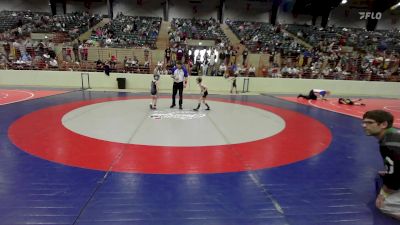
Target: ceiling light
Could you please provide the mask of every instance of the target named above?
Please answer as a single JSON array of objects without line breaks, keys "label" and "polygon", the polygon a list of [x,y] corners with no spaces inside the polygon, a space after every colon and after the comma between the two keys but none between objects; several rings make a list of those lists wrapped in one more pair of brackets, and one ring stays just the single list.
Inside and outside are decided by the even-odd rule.
[{"label": "ceiling light", "polygon": [[394,5],[389,9],[394,10],[400,6],[400,2]]}]

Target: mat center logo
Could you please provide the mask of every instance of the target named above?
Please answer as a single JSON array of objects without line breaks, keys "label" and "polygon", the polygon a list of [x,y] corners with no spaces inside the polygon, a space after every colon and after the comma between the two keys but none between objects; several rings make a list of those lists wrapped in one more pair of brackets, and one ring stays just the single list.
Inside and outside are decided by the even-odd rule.
[{"label": "mat center logo", "polygon": [[204,113],[194,111],[190,110],[181,110],[177,111],[177,110],[166,109],[164,110],[157,110],[153,111],[149,117],[153,119],[168,119],[185,120],[189,120],[198,119],[206,116],[206,114]]}]

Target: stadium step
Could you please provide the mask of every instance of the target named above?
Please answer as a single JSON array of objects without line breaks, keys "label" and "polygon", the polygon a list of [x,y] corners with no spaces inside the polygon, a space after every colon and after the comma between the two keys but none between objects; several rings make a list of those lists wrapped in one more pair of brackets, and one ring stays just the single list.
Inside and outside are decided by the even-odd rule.
[{"label": "stadium step", "polygon": [[168,32],[170,28],[171,24],[170,22],[166,21],[162,21],[159,33],[157,40],[156,45],[158,49],[166,49],[169,44],[169,39]]},{"label": "stadium step", "polygon": [[[90,37],[92,33],[92,30],[96,30],[98,27],[102,27],[106,24],[110,22],[110,19],[108,18],[102,18],[104,19],[97,24],[84,33],[77,38],[82,41],[83,40],[88,40]],[[76,41],[78,40],[73,40]]]},{"label": "stadium step", "polygon": [[282,33],[283,32],[287,33],[290,37],[294,38],[297,42],[298,43],[304,46],[309,49],[312,49],[312,46],[303,40],[298,37],[294,34],[284,29],[282,29]]},{"label": "stadium step", "polygon": [[221,28],[230,41],[232,45],[236,46],[240,44],[240,40],[237,37],[228,26],[229,25],[223,24],[221,24]]}]

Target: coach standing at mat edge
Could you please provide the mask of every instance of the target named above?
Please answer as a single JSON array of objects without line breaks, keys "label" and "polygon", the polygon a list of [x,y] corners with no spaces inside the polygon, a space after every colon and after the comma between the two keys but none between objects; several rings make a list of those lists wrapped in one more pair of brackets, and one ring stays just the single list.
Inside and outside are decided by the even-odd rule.
[{"label": "coach standing at mat edge", "polygon": [[174,82],[173,84],[172,103],[170,107],[171,108],[172,108],[176,106],[175,101],[176,95],[179,90],[179,109],[182,109],[183,99],[183,88],[185,88],[186,87],[188,74],[187,70],[183,67],[182,68],[182,63],[179,61],[178,60],[176,67],[173,68],[171,77],[172,77]]}]

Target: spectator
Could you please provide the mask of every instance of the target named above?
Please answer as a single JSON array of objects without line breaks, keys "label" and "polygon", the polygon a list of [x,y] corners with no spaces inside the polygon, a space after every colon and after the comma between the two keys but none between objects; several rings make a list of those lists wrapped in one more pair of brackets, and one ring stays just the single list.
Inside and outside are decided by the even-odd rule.
[{"label": "spectator", "polygon": [[81,61],[79,59],[79,48],[81,44],[79,39],[78,42],[74,42],[73,46],[74,58],[76,62],[77,62]]},{"label": "spectator", "polygon": [[362,125],[367,136],[375,136],[379,141],[380,151],[385,167],[385,171],[379,171],[378,173],[383,182],[383,184],[377,197],[375,203],[376,207],[386,214],[400,220],[400,166],[400,132],[392,127],[394,118],[391,113],[381,110],[373,110],[371,111],[367,111],[363,116]]},{"label": "spectator", "polygon": [[256,76],[256,73],[255,75],[256,71],[256,68],[252,65],[250,65],[249,70],[249,76],[252,77]]}]

